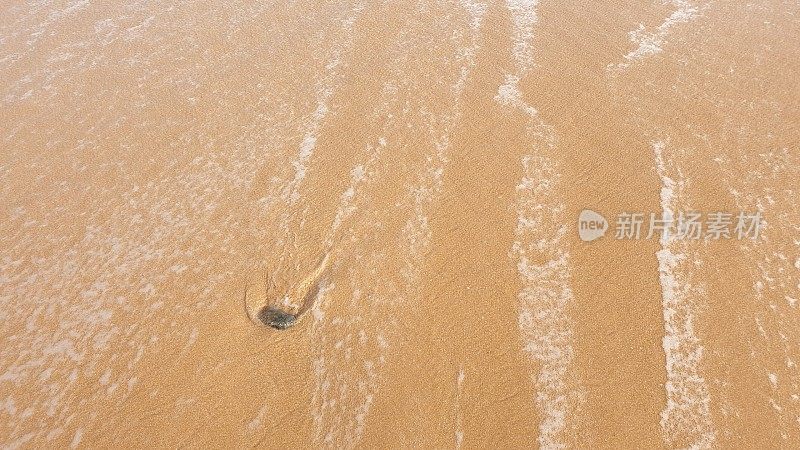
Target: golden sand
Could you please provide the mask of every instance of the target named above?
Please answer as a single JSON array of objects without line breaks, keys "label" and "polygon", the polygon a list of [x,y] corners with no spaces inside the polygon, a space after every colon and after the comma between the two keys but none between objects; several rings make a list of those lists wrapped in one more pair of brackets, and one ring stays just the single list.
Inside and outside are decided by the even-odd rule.
[{"label": "golden sand", "polygon": [[[793,448],[800,445],[800,304],[800,212],[796,191],[800,173],[800,5],[790,1],[555,2],[528,0],[201,2],[101,3],[67,0],[11,3],[0,10],[0,442],[6,448],[202,447],[645,448]],[[673,211],[760,212],[765,224],[758,239],[616,239],[614,218],[625,212],[660,214]],[[605,237],[589,243],[579,239],[577,219],[588,208],[611,222]],[[265,307],[292,314],[286,330],[271,329],[258,320]]]}]

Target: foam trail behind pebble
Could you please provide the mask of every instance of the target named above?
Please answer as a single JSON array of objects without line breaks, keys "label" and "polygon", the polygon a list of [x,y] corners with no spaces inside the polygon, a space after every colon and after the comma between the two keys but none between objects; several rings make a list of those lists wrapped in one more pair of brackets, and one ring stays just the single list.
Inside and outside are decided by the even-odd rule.
[{"label": "foam trail behind pebble", "polygon": [[[269,194],[262,198],[257,218],[252,221],[256,225],[253,232],[263,236],[267,227],[270,231],[266,234],[275,236],[274,241],[267,242],[267,247],[259,258],[253,271],[259,279],[280,280],[301,279],[310,268],[304,267],[304,261],[316,259],[299,257],[298,249],[302,247],[299,242],[308,209],[302,196],[305,180],[324,126],[337,105],[332,100],[343,81],[343,72],[348,63],[355,37],[355,26],[367,3],[363,1],[342,2],[325,16],[331,23],[320,32],[316,40],[319,49],[312,49],[311,53],[316,54],[315,63],[319,63],[320,72],[314,79],[314,109],[304,120],[297,131],[302,135],[297,151],[289,163],[290,168],[287,173],[270,180]],[[292,309],[300,309],[302,300],[288,295],[282,299],[283,306]],[[260,307],[264,300],[263,294],[260,299],[253,295],[254,308]],[[288,290],[287,286],[281,286],[280,290]],[[264,282],[254,281],[254,286]]]}]

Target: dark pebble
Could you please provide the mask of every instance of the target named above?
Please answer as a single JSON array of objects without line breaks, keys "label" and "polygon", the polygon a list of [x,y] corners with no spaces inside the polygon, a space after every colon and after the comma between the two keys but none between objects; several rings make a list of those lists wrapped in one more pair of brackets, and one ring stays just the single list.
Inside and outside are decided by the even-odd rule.
[{"label": "dark pebble", "polygon": [[259,312],[258,317],[261,322],[266,325],[276,329],[283,330],[290,328],[296,323],[297,317],[294,315],[273,307],[264,307]]}]

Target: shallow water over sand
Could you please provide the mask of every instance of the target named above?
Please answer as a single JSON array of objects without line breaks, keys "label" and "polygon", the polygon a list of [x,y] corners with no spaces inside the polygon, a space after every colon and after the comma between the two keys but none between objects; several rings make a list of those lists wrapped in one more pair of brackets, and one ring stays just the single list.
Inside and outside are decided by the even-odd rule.
[{"label": "shallow water over sand", "polygon": [[[183,2],[142,1],[116,4],[65,0],[9,3],[0,10],[0,438],[5,447],[209,446],[370,447],[380,446],[459,447],[792,447],[800,444],[800,211],[796,189],[800,171],[800,5],[779,0],[758,3],[673,0],[641,3],[498,0]],[[766,223],[758,240],[615,239],[613,231],[593,243],[580,241],[575,222],[585,208],[611,219],[622,212],[759,211]],[[285,331],[258,325],[262,307],[292,314]]]}]

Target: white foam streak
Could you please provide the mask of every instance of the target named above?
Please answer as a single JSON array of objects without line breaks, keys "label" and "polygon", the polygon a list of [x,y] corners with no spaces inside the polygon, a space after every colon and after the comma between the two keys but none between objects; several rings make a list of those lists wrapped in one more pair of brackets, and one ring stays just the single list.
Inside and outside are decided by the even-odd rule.
[{"label": "white foam streak", "polygon": [[[299,247],[298,238],[305,219],[306,210],[301,203],[303,185],[324,126],[335,106],[332,101],[341,84],[343,76],[342,70],[353,45],[355,24],[365,8],[365,1],[360,1],[349,5],[343,11],[336,11],[337,16],[333,21],[333,36],[328,37],[332,44],[320,39],[320,45],[325,47],[322,72],[315,80],[315,109],[304,121],[299,130],[303,135],[296,154],[290,163],[292,174],[271,179],[270,194],[261,199],[263,216],[270,218],[276,228],[277,237],[270,252],[279,262],[270,269],[276,272],[289,272],[295,274],[300,271],[301,264],[298,258],[290,256]],[[299,308],[298,299],[286,297],[285,306]],[[323,250],[327,251],[331,247],[327,244]]]},{"label": "white foam streak", "polygon": [[463,413],[461,403],[463,392],[463,386],[465,379],[465,371],[463,365],[461,365],[457,376],[456,383],[455,416],[456,414],[455,445],[456,449],[462,448],[464,436],[463,425]]},{"label": "white foam streak", "polygon": [[294,177],[284,188],[281,195],[283,200],[288,203],[293,204],[297,202],[300,198],[299,187],[305,178],[307,171],[307,167],[316,147],[321,126],[329,111],[328,104],[333,94],[332,88],[328,86],[324,86],[318,93],[317,98],[317,107],[306,127],[303,139],[300,145],[296,158],[291,164],[294,170]]},{"label": "white foam streak", "polygon": [[487,4],[471,0],[459,0],[459,5],[466,10],[471,19],[470,22],[470,26],[473,31],[479,31],[482,25],[483,18],[487,9]]},{"label": "white foam streak", "polygon": [[353,26],[365,7],[364,3],[360,2],[353,7],[351,13],[341,23],[341,30],[343,37],[331,49],[327,57],[324,76],[316,81],[316,109],[311,115],[305,127],[304,134],[295,159],[291,164],[294,170],[294,178],[283,187],[281,194],[282,200],[289,204],[295,204],[300,198],[300,187],[306,176],[308,165],[314,153],[322,126],[330,111],[329,104],[339,83],[341,76],[340,70],[342,54],[352,46],[353,36]]},{"label": "white foam streak", "polygon": [[[316,377],[316,388],[314,392],[314,442],[327,446],[352,447],[361,439],[368,414],[378,388],[377,380],[379,369],[384,365],[386,348],[381,332],[371,333],[361,316],[349,319],[345,324],[340,317],[329,319],[325,314],[326,300],[334,288],[331,284],[322,292],[313,310],[313,331],[321,351],[313,363]],[[367,145],[368,160],[352,168],[350,185],[341,195],[338,209],[323,243],[326,252],[336,252],[335,243],[342,225],[356,212],[359,198],[364,196],[363,190],[372,180],[373,172],[388,144],[384,137],[379,137],[376,145]],[[359,270],[349,272],[351,299],[351,305],[370,300],[363,295],[360,287],[368,277]],[[385,84],[376,117],[387,113],[386,108],[393,103],[392,96],[396,94],[393,81]],[[334,360],[333,368],[341,364],[348,364],[348,369],[331,370],[330,359]],[[362,366],[353,365],[354,353],[358,360],[364,361]],[[367,257],[359,254],[350,256],[358,260]],[[356,386],[352,386],[354,378],[360,380]],[[352,328],[365,326],[356,333]],[[350,239],[357,239],[350,230]],[[379,259],[383,255],[369,255]],[[345,361],[340,360],[343,352]],[[381,266],[377,263],[368,266]]]},{"label": "white foam streak", "polygon": [[434,151],[426,157],[425,167],[420,175],[418,183],[410,188],[413,214],[405,224],[401,246],[408,249],[409,253],[406,266],[402,271],[409,285],[416,284],[426,251],[429,245],[431,235],[428,219],[428,210],[432,202],[438,198],[442,189],[443,177],[448,160],[448,153],[451,146],[450,137],[453,128],[459,121],[462,114],[461,99],[470,73],[475,64],[475,54],[479,45],[480,28],[486,8],[485,4],[474,2],[460,2],[471,18],[470,24],[472,31],[468,46],[461,47],[457,55],[461,61],[460,75],[451,87],[454,97],[454,103],[451,113],[438,116],[422,108],[421,114],[428,117],[429,133],[432,138]]},{"label": "white foam streak", "polygon": [[623,57],[625,61],[607,66],[607,71],[612,74],[616,74],[627,69],[638,62],[663,51],[663,46],[666,42],[672,28],[681,23],[687,23],[693,20],[698,16],[700,9],[699,7],[685,0],[672,0],[670,3],[676,8],[671,15],[666,18],[654,31],[648,31],[644,25],[640,24],[636,30],[629,32],[629,38],[636,47]]},{"label": "white foam streak", "polygon": [[539,445],[543,448],[560,448],[577,444],[578,412],[585,398],[579,375],[574,373],[573,321],[569,311],[574,301],[570,280],[570,266],[564,227],[564,207],[559,198],[560,176],[556,159],[551,156],[557,145],[555,131],[539,117],[538,111],[524,100],[519,84],[534,65],[533,47],[534,27],[538,20],[536,11],[537,1],[507,0],[506,4],[512,16],[513,27],[512,36],[515,73],[506,74],[504,84],[499,86],[495,101],[528,116],[527,132],[533,143],[531,152],[522,159],[523,177],[517,187],[516,206],[518,221],[511,255],[515,260],[523,286],[518,295],[519,307],[519,327],[528,353],[539,365],[539,371],[535,378],[537,392],[535,402],[542,416],[539,426]]},{"label": "white foam streak", "polygon": [[[800,399],[800,374],[795,358],[797,343],[791,336],[796,329],[797,303],[800,293],[800,258],[794,259],[790,256],[792,251],[800,246],[800,214],[793,200],[796,196],[795,190],[784,188],[797,178],[798,159],[785,148],[757,154],[749,152],[739,156],[741,165],[749,168],[745,177],[731,170],[732,162],[726,157],[717,158],[732,196],[739,211],[758,212],[764,217],[760,234],[758,240],[744,239],[739,242],[740,250],[749,260],[749,271],[753,279],[754,313],[755,326],[761,339],[750,341],[750,348],[772,389],[769,402],[779,420],[782,437],[789,440],[800,419],[797,406]],[[745,126],[737,131],[753,141]],[[769,354],[780,355],[782,362],[770,361]],[[758,145],[767,148],[775,145],[756,141]]]},{"label": "white foam streak", "polygon": [[[367,145],[366,151],[368,155],[366,161],[355,166],[350,170],[351,181],[347,189],[340,194],[340,202],[336,214],[323,243],[324,248],[327,253],[333,246],[342,224],[356,212],[359,192],[371,181],[371,176],[375,171],[388,144],[387,140],[382,134],[375,143]],[[393,80],[384,84],[381,97],[380,104],[373,116],[374,119],[387,116],[389,107],[394,103],[393,99],[397,94],[397,83]],[[381,133],[386,134],[386,125]]]},{"label": "white foam streak", "polygon": [[[667,403],[661,414],[661,426],[668,444],[690,440],[692,448],[710,448],[715,445],[716,436],[710,412],[710,397],[707,384],[700,372],[704,349],[694,330],[698,306],[704,303],[707,297],[704,290],[691,285],[688,276],[681,270],[681,262],[687,259],[687,251],[681,242],[665,232],[660,239],[661,249],[656,254],[659,265],[659,278],[662,291],[662,305],[665,334],[663,338],[663,347],[666,359],[667,381],[665,385]],[[664,155],[665,141],[652,142],[657,172],[661,180],[661,200],[662,214],[671,216],[681,205],[680,193],[682,188],[680,173],[674,173]]]},{"label": "white foam streak", "polygon": [[[450,145],[449,134],[461,115],[460,98],[464,91],[474,60],[485,5],[472,1],[460,1],[469,16],[470,43],[459,48],[455,55],[458,66],[455,79],[450,88],[455,100],[452,108],[431,113],[423,106],[416,112],[428,119],[428,133],[431,138],[431,145],[418,179],[410,188],[401,210],[411,211],[395,247],[401,253],[391,259],[400,261],[400,267],[392,267],[384,253],[358,250],[348,257],[359,262],[358,269],[349,270],[351,300],[344,310],[359,311],[359,305],[368,304],[370,309],[354,317],[327,317],[325,313],[327,294],[323,292],[314,313],[314,334],[319,341],[320,353],[314,362],[316,385],[314,396],[314,440],[317,445],[351,448],[356,446],[362,437],[366,420],[379,387],[379,375],[396,328],[392,312],[399,304],[419,300],[419,281],[425,254],[430,243],[429,209],[440,193]],[[365,187],[370,183],[381,156],[392,143],[384,138],[389,130],[383,128],[376,143],[367,147],[368,159],[352,168],[350,185],[340,196],[340,204],[324,244],[332,248],[343,225],[357,211],[356,203],[369,203],[358,197],[366,196]],[[377,117],[387,122],[385,126],[397,126],[389,110],[399,104],[397,86],[415,84],[408,78],[406,67],[398,67],[395,74],[398,79],[385,84]],[[359,222],[366,223],[366,230],[347,229],[351,239],[377,242],[390,237],[383,235],[379,217]],[[420,46],[404,44],[397,49],[402,54]],[[390,282],[396,274],[386,274],[386,270],[399,272],[400,283]],[[370,293],[361,292],[365,285],[369,286]],[[361,214],[372,215],[375,211],[365,210]],[[407,104],[402,115],[410,113]],[[338,298],[347,297],[350,292],[346,291]],[[341,341],[330,342],[340,335]]]},{"label": "white foam streak", "polygon": [[[516,260],[523,287],[518,296],[520,305],[519,324],[527,353],[541,366],[535,380],[537,389],[536,404],[542,415],[539,431],[539,445],[543,448],[561,448],[575,442],[576,412],[585,397],[579,381],[572,371],[574,360],[573,341],[573,323],[569,310],[574,301],[570,283],[569,253],[565,250],[565,230],[560,224],[565,207],[557,201],[558,169],[549,158],[534,154],[525,157],[523,161],[524,176],[517,188],[517,205],[518,221],[512,253]],[[573,388],[570,383],[579,385]]]},{"label": "white foam streak", "polygon": [[507,9],[510,11],[513,24],[513,53],[515,58],[517,77],[522,78],[531,69],[534,61],[532,42],[534,35],[534,26],[538,21],[538,17],[536,9],[538,5],[538,0],[506,0]]}]

